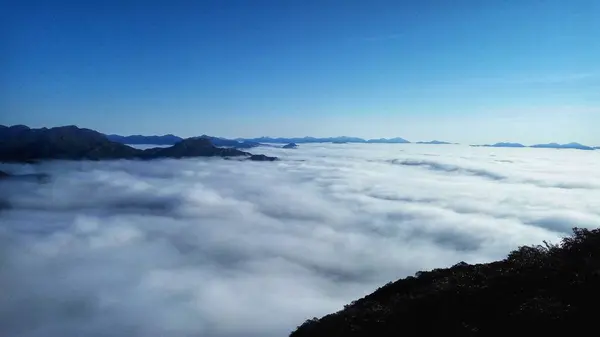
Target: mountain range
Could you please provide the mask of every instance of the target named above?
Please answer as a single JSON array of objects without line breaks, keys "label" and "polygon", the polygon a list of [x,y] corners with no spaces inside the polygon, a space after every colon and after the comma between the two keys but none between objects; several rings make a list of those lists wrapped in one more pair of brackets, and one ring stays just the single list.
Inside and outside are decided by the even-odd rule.
[{"label": "mountain range", "polygon": [[[203,135],[199,137],[208,138],[215,146],[223,146],[239,148],[250,148],[260,146],[268,146],[268,144],[289,144],[293,143],[297,144],[306,143],[411,143],[403,138],[396,137],[388,139],[384,138],[376,139],[366,139],[355,137],[345,137],[347,136],[319,138],[314,137],[286,138],[281,137],[277,138],[268,137],[250,138],[241,138],[231,139]],[[123,136],[111,134],[106,137],[111,140],[125,144],[130,144],[134,145],[139,144],[168,145],[174,144],[183,138],[169,134],[160,136],[145,136],[139,135]]]},{"label": "mountain range", "polygon": [[568,149],[587,150],[591,150],[600,149],[600,147],[592,147],[584,145],[574,142],[566,144],[551,143],[545,144],[539,144],[528,146],[518,143],[501,142],[501,143],[492,144],[492,145],[487,144],[483,145],[470,145],[476,147],[485,147],[508,148],[527,148],[525,147],[534,148],[559,149]]},{"label": "mountain range", "polygon": [[334,142],[355,143],[365,143],[368,141],[361,138],[355,137],[351,137],[342,136],[338,137],[328,137],[324,138],[310,137],[303,137],[285,138],[281,137],[277,138],[268,137],[250,138],[238,138],[235,140],[242,141],[248,141],[262,143],[266,143],[285,144],[294,143],[298,144],[305,143],[330,143]]},{"label": "mountain range", "polygon": [[160,145],[173,145],[183,140],[183,138],[170,134],[159,136],[156,135],[152,136],[134,135],[126,136],[122,136],[114,134],[109,134],[105,136],[110,140],[124,144],[139,145],[143,144]]},{"label": "mountain range", "polygon": [[524,145],[519,143],[502,142],[491,145],[487,144],[483,145],[472,145],[470,146],[477,147],[490,147],[509,148],[521,148],[528,147]]},{"label": "mountain range", "polygon": [[573,143],[563,144],[554,143],[544,144],[539,144],[530,146],[530,147],[535,148],[541,148],[560,149],[571,149],[588,150],[592,150],[596,149],[596,148],[584,145],[583,145],[579,143],[571,142]]},{"label": "mountain range", "polygon": [[75,126],[67,126],[48,128],[32,129],[22,125],[10,126],[0,126],[0,162],[34,162],[40,160],[51,160],[55,159],[72,160],[136,159],[178,158],[193,157],[238,157],[258,161],[269,161],[276,160],[276,158],[262,155],[255,155],[232,148],[223,148],[214,146],[209,139],[200,137],[184,139],[168,147],[160,147],[143,150],[137,149],[121,143],[109,140],[105,135],[96,131]]},{"label": "mountain range", "polygon": [[397,137],[388,139],[384,138],[376,139],[366,139],[355,137],[340,136],[338,137],[323,137],[319,138],[315,137],[281,138],[264,137],[245,139],[247,138],[237,138],[238,141],[246,141],[262,143],[273,143],[277,144],[292,143],[300,144],[301,143],[336,143],[340,144],[345,143],[410,143],[410,142],[402,138]]},{"label": "mountain range", "polygon": [[[239,149],[248,149],[261,146],[275,146],[269,144],[283,144],[326,143],[342,144],[349,143],[408,144],[412,142],[399,137],[391,138],[367,139],[356,137],[338,136],[340,137],[298,137],[288,138],[280,137],[276,138],[270,137],[228,139],[227,138],[202,135],[200,136],[191,138],[201,138],[208,139],[215,147],[227,147]],[[106,138],[116,143],[135,145],[145,144],[152,145],[173,145],[183,140],[184,138],[171,134],[146,136],[142,135],[135,135],[125,136],[113,134],[106,134]],[[551,143],[545,144],[539,144],[528,146],[519,143],[505,142],[500,143],[479,145],[470,145],[474,147],[519,148],[527,148],[569,149],[590,150],[600,149],[600,147],[593,147],[574,142],[566,144]],[[9,127],[0,125],[0,142],[5,137],[20,130],[29,129],[26,125],[17,125]],[[436,145],[457,144],[448,142],[436,140],[430,141],[419,141],[414,144],[425,144]]]},{"label": "mountain range", "polygon": [[448,145],[453,144],[453,143],[441,141],[435,140],[431,141],[424,141],[416,142],[416,144],[420,144],[437,145]]},{"label": "mountain range", "polygon": [[203,135],[199,138],[204,138],[209,140],[214,146],[221,147],[245,148],[252,148],[264,145],[257,142],[250,141],[244,140],[240,141],[218,137],[214,137],[206,135]]},{"label": "mountain range", "polygon": [[[393,138],[365,139],[357,137],[349,137],[345,136],[335,137],[303,137],[291,138],[277,137],[241,138],[231,139],[202,135],[201,137],[209,139],[213,145],[221,147],[246,148],[251,148],[261,146],[272,146],[268,144],[281,144],[324,143],[344,144],[349,143],[408,144],[412,142],[399,137]],[[142,144],[171,145],[182,139],[182,138],[170,134],[161,136],[146,136],[136,135],[130,136],[106,135],[111,140],[125,144]],[[552,143],[527,146],[520,143],[504,142],[500,142],[494,144],[470,145],[474,147],[518,148],[524,148],[528,147],[533,148],[568,149],[591,150],[600,149],[600,147],[591,147],[576,142],[565,144]],[[420,141],[414,143],[416,144],[442,145],[455,144],[454,143],[436,140],[430,141]]]}]

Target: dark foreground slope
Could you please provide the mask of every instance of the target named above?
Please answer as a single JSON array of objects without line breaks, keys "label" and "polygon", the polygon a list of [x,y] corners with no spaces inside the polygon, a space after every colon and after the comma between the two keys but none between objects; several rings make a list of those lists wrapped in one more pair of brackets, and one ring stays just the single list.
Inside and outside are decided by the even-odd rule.
[{"label": "dark foreground slope", "polygon": [[24,126],[14,126],[0,129],[0,162],[30,162],[40,160],[50,160],[54,159],[73,160],[133,159],[179,158],[192,157],[240,157],[252,160],[266,161],[275,160],[275,158],[261,155],[255,155],[235,149],[214,147],[208,139],[196,138],[185,139],[170,147],[141,150],[110,140],[104,135],[93,130],[85,129],[74,126],[68,126],[51,128],[31,129]]},{"label": "dark foreground slope", "polygon": [[50,128],[31,129],[24,126],[15,126],[5,129],[0,135],[0,161],[13,162],[23,162],[46,159],[106,159],[133,158],[139,151],[126,145],[109,141],[104,135],[92,130],[79,128],[75,126],[69,126]]},{"label": "dark foreground slope", "polygon": [[487,264],[471,265],[461,263],[449,268],[417,273],[415,277],[408,277],[386,285],[373,293],[348,305],[340,312],[317,319],[307,320],[290,337],[383,336],[507,336],[533,332],[537,336],[569,336],[598,329],[597,316],[600,311],[600,230],[575,229],[573,236],[564,239],[560,246],[549,245],[532,247],[522,247],[512,253],[504,260]]}]

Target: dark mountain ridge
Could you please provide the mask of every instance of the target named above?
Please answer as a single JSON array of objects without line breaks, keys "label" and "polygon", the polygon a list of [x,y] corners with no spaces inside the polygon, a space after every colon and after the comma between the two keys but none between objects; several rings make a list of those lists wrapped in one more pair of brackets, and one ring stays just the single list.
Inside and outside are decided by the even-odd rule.
[{"label": "dark mountain ridge", "polygon": [[109,140],[120,143],[125,144],[139,145],[143,144],[158,145],[173,145],[183,140],[183,138],[170,134],[159,136],[158,135],[148,136],[138,135],[122,136],[114,134],[106,135]]},{"label": "dark mountain ridge", "polygon": [[[270,137],[248,138],[242,138],[230,139],[203,135],[199,137],[210,139],[213,145],[220,147],[230,147],[243,149],[247,149],[262,146],[270,146],[265,143],[280,144],[288,144],[293,143],[297,144],[308,143],[331,143],[335,144],[358,143],[380,143],[403,144],[412,143],[409,141],[399,137],[394,138],[366,139],[355,137],[348,137],[344,136],[336,137],[304,137],[290,138],[280,137],[276,138]],[[170,134],[161,136],[150,136],[134,135],[130,136],[106,135],[110,140],[125,144],[143,144],[166,145],[172,145],[182,140],[182,138]],[[470,145],[474,147],[517,148],[528,148],[570,149],[589,150],[595,150],[600,149],[600,147],[592,147],[574,142],[566,144],[551,143],[545,144],[539,144],[528,146],[520,143],[508,142],[500,142],[494,144]],[[443,145],[456,144],[454,143],[436,140],[415,142],[415,144]]]},{"label": "dark mountain ridge", "polygon": [[[272,137],[242,138],[230,139],[205,135],[198,136],[200,137],[210,139],[213,145],[221,147],[250,148],[267,145],[263,143],[283,144],[296,143],[296,144],[305,143],[398,143],[402,144],[411,142],[399,137],[389,139],[385,138],[367,140],[362,138],[342,136],[336,137],[295,137],[291,138],[281,137],[274,138]],[[149,136],[137,135],[123,136],[114,134],[107,134],[107,139],[124,144],[129,144],[172,145],[183,139],[183,138],[170,134],[160,136],[154,135]]]},{"label": "dark mountain ridge", "polygon": [[206,135],[203,135],[199,138],[204,138],[210,140],[213,145],[219,147],[245,148],[252,148],[264,145],[257,142],[247,141],[241,141],[229,139],[218,137],[214,137]]},{"label": "dark mountain ridge", "polygon": [[[344,144],[349,143],[380,143],[403,144],[412,143],[409,141],[399,137],[394,138],[366,139],[355,137],[342,136],[338,137],[303,137],[291,138],[277,137],[241,138],[231,139],[203,135],[195,138],[204,138],[209,139],[214,146],[221,147],[228,147],[240,149],[247,149],[262,146],[273,146],[265,143],[283,144],[324,143]],[[138,145],[142,144],[155,145],[173,145],[183,140],[183,138],[170,134],[160,136],[156,135],[147,136],[139,135],[122,136],[113,134],[106,135],[106,138],[114,142],[125,144]],[[539,144],[528,146],[519,143],[503,142],[492,144],[470,145],[474,147],[520,148],[524,148],[528,147],[535,148],[567,149],[594,150],[600,149],[600,147],[592,147],[574,142],[566,144],[551,143],[547,144]],[[17,125],[9,127],[0,124],[0,141],[5,137],[11,137],[24,131],[33,130],[24,125]],[[454,143],[435,140],[429,141],[416,142],[416,144],[445,145]]]},{"label": "dark mountain ridge", "polygon": [[[139,135],[123,136],[111,134],[106,136],[109,140],[123,144],[140,145],[173,145],[183,140],[183,138],[170,134],[159,136],[156,135],[148,136]],[[221,147],[244,148],[246,149],[261,146],[262,144],[256,142],[246,141],[240,141],[218,137],[214,137],[206,135],[203,135],[191,138],[204,138],[209,140],[214,146]]]},{"label": "dark mountain ridge", "polygon": [[22,126],[0,128],[0,162],[27,162],[58,159],[69,160],[137,159],[175,158],[198,157],[243,157],[251,160],[264,161],[274,160],[277,158],[260,155],[255,155],[232,148],[217,148],[206,138],[191,138],[182,140],[169,147],[163,148],[154,148],[142,150],[109,140],[106,136],[96,131],[75,126],[66,126],[50,128],[32,129]]}]

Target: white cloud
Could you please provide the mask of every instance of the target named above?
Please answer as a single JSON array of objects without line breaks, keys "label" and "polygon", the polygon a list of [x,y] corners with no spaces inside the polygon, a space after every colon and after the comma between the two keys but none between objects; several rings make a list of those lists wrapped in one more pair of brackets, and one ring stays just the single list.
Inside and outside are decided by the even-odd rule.
[{"label": "white cloud", "polygon": [[37,166],[4,166],[0,169],[16,172],[45,172],[53,175],[49,184],[20,181],[1,181],[0,196],[11,207],[0,212],[0,328],[6,336],[204,336],[284,336],[309,317],[325,315],[393,280],[426,269],[449,266],[463,260],[473,263],[501,258],[518,245],[557,241],[574,226],[592,227],[600,223],[600,180],[596,173],[600,169],[595,152],[528,149],[497,149],[456,146],[346,144],[342,145],[303,145],[297,150],[261,149],[284,159],[273,163],[236,162],[218,159],[47,163]]}]

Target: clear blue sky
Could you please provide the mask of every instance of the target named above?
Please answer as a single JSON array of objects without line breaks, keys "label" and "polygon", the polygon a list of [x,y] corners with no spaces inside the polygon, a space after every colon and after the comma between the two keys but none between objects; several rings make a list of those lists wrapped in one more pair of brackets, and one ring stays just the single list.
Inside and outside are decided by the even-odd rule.
[{"label": "clear blue sky", "polygon": [[412,140],[440,139],[463,142],[519,141],[524,143],[577,141],[600,146],[600,0],[405,1],[343,0],[207,1],[15,1],[3,2],[0,17],[1,40],[0,124],[25,124],[36,127],[74,124],[108,133],[177,134],[183,136],[206,134],[221,136],[320,136],[403,137]]}]

